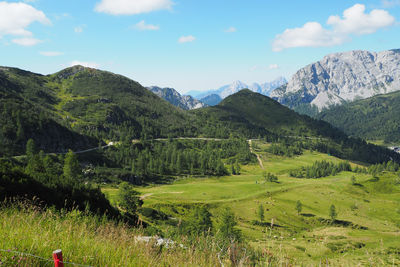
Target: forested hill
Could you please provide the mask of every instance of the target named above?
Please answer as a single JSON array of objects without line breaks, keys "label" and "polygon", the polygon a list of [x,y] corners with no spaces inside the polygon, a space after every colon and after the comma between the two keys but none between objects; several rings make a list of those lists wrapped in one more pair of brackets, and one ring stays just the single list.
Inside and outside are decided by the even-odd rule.
[{"label": "forested hill", "polygon": [[245,89],[224,99],[221,103],[215,106],[193,111],[196,114],[203,117],[202,122],[212,122],[217,121],[222,123],[228,128],[252,131],[254,133],[249,133],[252,137],[256,137],[264,132],[269,132],[279,136],[307,136],[311,137],[344,138],[346,137],[344,133],[338,130],[327,123],[313,119],[305,115],[301,115],[286,107],[274,100],[258,93]]},{"label": "forested hill", "polygon": [[378,146],[368,144],[363,140],[355,138],[350,138],[343,132],[324,121],[314,119],[305,115],[301,115],[282,105],[270,98],[246,89],[224,99],[219,105],[192,111],[198,118],[199,124],[198,128],[210,132],[214,130],[213,134],[218,137],[224,137],[228,136],[232,133],[239,133],[250,138],[265,138],[273,141],[278,139],[287,138],[291,139],[301,138],[311,140],[317,144],[319,151],[331,154],[338,157],[372,163],[388,161],[392,159],[400,162],[400,155]]},{"label": "forested hill", "polygon": [[13,68],[4,67],[0,68],[0,125],[0,137],[2,141],[0,145],[0,154],[11,154],[20,153],[25,150],[24,146],[29,138],[33,138],[42,150],[52,152],[63,151],[69,148],[76,150],[97,146],[101,140],[121,140],[127,138],[135,139],[145,136],[149,138],[165,136],[170,134],[178,136],[186,134],[182,131],[186,124],[190,124],[190,115],[161,99],[137,83],[125,77],[108,72],[78,66],[74,66],[51,75],[45,76]]},{"label": "forested hill", "polygon": [[318,115],[318,118],[322,119],[341,129],[350,135],[357,136],[371,140],[384,140],[388,143],[396,142],[400,142],[400,92],[395,92],[393,93],[375,96],[364,100],[360,100],[355,102],[335,107],[325,111]]}]

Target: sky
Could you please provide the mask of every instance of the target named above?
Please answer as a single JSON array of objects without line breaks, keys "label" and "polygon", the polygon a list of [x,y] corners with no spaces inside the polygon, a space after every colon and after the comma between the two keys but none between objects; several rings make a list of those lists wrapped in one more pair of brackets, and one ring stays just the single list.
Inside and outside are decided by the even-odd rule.
[{"label": "sky", "polygon": [[121,74],[148,86],[172,87],[183,93],[193,90],[203,91],[218,88],[239,79],[249,84],[254,82],[263,83],[284,75],[288,80],[298,69],[323,58],[326,54],[354,50],[380,51],[400,48],[400,0],[376,0],[364,1],[340,0],[332,1],[310,0],[151,0],[32,0],[0,1],[0,65],[20,68],[43,74],[51,74],[73,65],[79,64]]}]

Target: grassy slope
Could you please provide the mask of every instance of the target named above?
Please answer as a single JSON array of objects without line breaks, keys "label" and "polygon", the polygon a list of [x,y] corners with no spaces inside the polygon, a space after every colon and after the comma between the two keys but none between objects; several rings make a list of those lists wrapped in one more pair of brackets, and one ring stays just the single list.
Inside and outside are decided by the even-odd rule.
[{"label": "grassy slope", "polygon": [[[274,156],[262,151],[267,145],[259,145],[266,170],[278,175],[280,183],[264,183],[261,176],[262,170],[256,165],[244,167],[242,175],[219,178],[191,179],[180,180],[172,184],[138,189],[145,197],[144,206],[157,208],[174,217],[182,217],[170,207],[187,207],[194,204],[203,203],[208,205],[214,214],[218,214],[218,208],[231,207],[239,218],[239,225],[245,236],[253,245],[269,251],[283,261],[317,263],[322,259],[328,258],[332,263],[353,264],[357,262],[383,264],[395,262],[400,263],[400,257],[393,252],[400,250],[398,239],[400,235],[400,217],[399,211],[400,186],[393,185],[396,178],[391,174],[384,174],[379,181],[374,181],[370,175],[343,172],[335,176],[318,179],[296,179],[288,176],[288,170],[311,164],[315,161],[323,159],[335,161],[340,160],[324,154],[308,152],[301,156],[293,158],[285,158]],[[270,223],[273,218],[275,225],[282,226],[272,228],[251,225],[251,221],[257,219],[256,211],[260,203],[266,208],[265,221]],[[339,223],[332,225],[328,222],[329,206],[334,203],[339,213]],[[298,199],[303,203],[302,215],[298,216],[295,210],[295,204]],[[360,185],[351,185],[350,178],[353,174]],[[368,230],[359,230],[364,226]]]},{"label": "grassy slope", "polygon": [[372,140],[386,140],[389,142],[400,142],[400,136],[399,132],[400,122],[400,107],[399,103],[400,99],[400,91],[388,94],[375,96],[367,99],[357,101],[344,105],[332,108],[319,114],[318,118],[322,119],[345,131],[348,135],[353,135]]}]

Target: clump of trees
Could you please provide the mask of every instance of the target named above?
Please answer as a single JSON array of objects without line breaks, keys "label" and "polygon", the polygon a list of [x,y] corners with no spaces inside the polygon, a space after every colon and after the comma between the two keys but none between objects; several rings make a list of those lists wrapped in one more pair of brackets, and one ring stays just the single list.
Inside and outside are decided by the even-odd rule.
[{"label": "clump of trees", "polygon": [[218,141],[192,140],[175,140],[171,139],[165,140],[142,141],[141,143],[133,144],[129,142],[125,142],[118,146],[108,149],[104,151],[105,156],[119,167],[132,170],[132,174],[145,180],[152,177],[170,175],[203,175],[224,176],[230,173],[235,175],[241,172],[240,164],[246,164],[256,161],[256,157],[251,153],[246,140],[232,138],[225,140]]},{"label": "clump of trees", "polygon": [[290,141],[290,139],[283,139],[281,142],[277,143],[273,143],[267,150],[268,152],[272,154],[281,156],[292,157],[298,155],[302,155],[303,153],[303,143],[298,141]]},{"label": "clump of trees", "polygon": [[302,167],[301,169],[295,170],[291,170],[289,174],[291,177],[302,178],[317,178],[326,177],[331,175],[335,175],[343,171],[353,171],[349,162],[343,162],[335,163],[322,160],[323,161],[318,161],[314,162],[312,166],[306,167]]},{"label": "clump of trees", "polygon": [[400,167],[399,164],[393,161],[387,161],[389,162],[378,164],[370,165],[368,168],[368,173],[374,176],[374,177],[381,173],[385,171],[391,172],[395,172],[399,171]]},{"label": "clump of trees", "polygon": [[219,211],[219,215],[215,219],[213,224],[212,215],[209,211],[205,205],[196,207],[190,211],[185,220],[180,228],[180,233],[196,239],[200,235],[215,235],[221,244],[225,246],[232,243],[241,241],[241,234],[240,230],[236,228],[237,224],[237,219],[233,211],[229,208],[225,208]]},{"label": "clump of trees", "polygon": [[275,175],[271,173],[264,171],[263,173],[263,177],[266,183],[267,182],[278,182],[278,177]]}]

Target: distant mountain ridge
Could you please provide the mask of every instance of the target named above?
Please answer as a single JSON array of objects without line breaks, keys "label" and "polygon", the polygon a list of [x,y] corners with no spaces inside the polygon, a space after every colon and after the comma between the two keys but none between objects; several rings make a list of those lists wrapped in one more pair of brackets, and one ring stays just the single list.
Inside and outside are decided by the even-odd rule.
[{"label": "distant mountain ridge", "polygon": [[222,86],[219,89],[202,92],[198,91],[191,91],[187,93],[191,95],[197,99],[203,99],[211,95],[218,95],[221,99],[221,100],[229,96],[238,92],[243,89],[249,89],[254,92],[262,94],[268,97],[272,91],[277,88],[287,83],[287,81],[284,77],[280,77],[272,81],[260,84],[256,83],[253,83],[250,85],[238,80],[230,84]]},{"label": "distant mountain ridge", "polygon": [[219,95],[215,94],[210,94],[212,95],[209,95],[200,99],[200,101],[210,106],[214,106],[218,104],[222,101],[222,99]]},{"label": "distant mountain ridge", "polygon": [[320,111],[331,106],[366,98],[379,94],[389,93],[395,91],[400,90],[400,49],[378,52],[380,53],[365,51],[352,51],[348,52],[331,54],[326,56],[320,61],[309,65],[296,72],[286,86],[282,86],[271,93],[271,97],[277,100],[281,103],[295,109],[304,105],[314,106]]},{"label": "distant mountain ridge", "polygon": [[182,95],[174,89],[172,88],[161,88],[156,86],[147,87],[150,91],[154,93],[158,96],[164,99],[175,106],[176,106],[185,110],[190,110],[205,107],[206,105],[202,102],[196,99],[189,95]]}]

